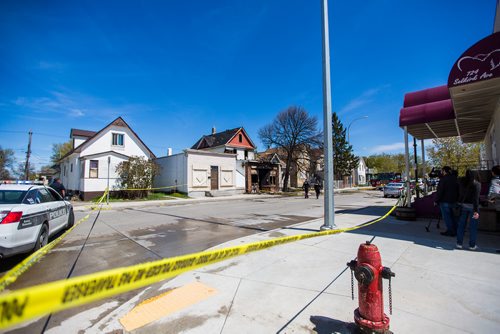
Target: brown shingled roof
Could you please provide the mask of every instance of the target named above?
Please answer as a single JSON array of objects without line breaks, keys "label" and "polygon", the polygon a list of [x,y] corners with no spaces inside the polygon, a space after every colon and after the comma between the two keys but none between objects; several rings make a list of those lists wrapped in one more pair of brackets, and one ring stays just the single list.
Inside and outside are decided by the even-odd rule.
[{"label": "brown shingled roof", "polygon": [[75,136],[90,138],[96,134],[96,132],[87,130],[75,129],[72,128],[70,132],[70,136],[71,138]]}]

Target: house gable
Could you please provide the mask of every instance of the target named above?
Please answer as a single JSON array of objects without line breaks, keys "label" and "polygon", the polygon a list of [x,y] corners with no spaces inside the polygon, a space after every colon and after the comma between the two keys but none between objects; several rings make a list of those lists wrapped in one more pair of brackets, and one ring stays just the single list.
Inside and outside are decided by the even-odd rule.
[{"label": "house gable", "polygon": [[255,149],[255,147],[243,128],[240,128],[226,144],[226,146],[236,147],[241,148]]},{"label": "house gable", "polygon": [[[214,133],[210,135],[205,135],[200,138],[190,149],[209,149],[219,147],[231,147],[236,148],[255,149],[255,146],[245,131],[243,127],[239,127],[218,133]],[[241,136],[241,143],[240,140],[240,134]]]},{"label": "house gable", "polygon": [[[122,134],[128,137],[123,146],[126,155],[144,155],[149,158],[154,158],[155,156],[153,152],[149,149],[139,137],[121,117],[119,117],[97,132],[94,132],[92,136],[68,153],[68,154],[59,160],[62,161],[68,156],[74,153],[78,153],[91,154],[107,151],[115,149],[120,150],[120,147],[111,145],[112,136],[111,132],[115,131],[118,135]],[[136,149],[131,152],[128,152],[127,142],[131,140],[139,150]],[[86,136],[92,133],[91,131],[77,130],[86,132]],[[75,135],[72,128],[71,135]]]}]

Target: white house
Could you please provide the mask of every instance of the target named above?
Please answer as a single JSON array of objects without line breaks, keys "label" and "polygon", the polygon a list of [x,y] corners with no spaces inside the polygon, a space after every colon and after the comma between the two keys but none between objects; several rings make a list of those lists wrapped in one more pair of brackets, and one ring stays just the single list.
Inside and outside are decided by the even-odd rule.
[{"label": "white house", "polygon": [[117,185],[118,176],[116,172],[116,166],[123,161],[127,161],[132,155],[152,159],[156,156],[120,116],[98,132],[75,129],[71,129],[70,136],[73,142],[73,149],[59,160],[60,168],[60,178],[67,190],[79,195],[82,199],[87,200],[91,199],[102,194],[108,186],[111,189]]},{"label": "white house", "polygon": [[366,175],[368,169],[366,163],[363,158],[364,157],[359,157],[359,161],[358,166],[357,168],[353,170],[353,185],[364,185],[367,183],[367,179]]},{"label": "white house", "polygon": [[255,153],[256,147],[253,143],[243,127],[236,128],[217,133],[215,128],[212,128],[212,133],[208,135],[204,135],[190,148],[193,150],[200,150],[218,153],[227,153],[236,155],[236,177],[235,182],[236,188],[242,192],[244,192],[246,188],[246,184],[250,184],[247,179],[246,170],[246,162],[255,160]]},{"label": "white house", "polygon": [[162,188],[166,192],[176,191],[184,193],[191,197],[196,197],[224,195],[232,195],[238,192],[236,184],[237,165],[236,154],[232,153],[223,153],[201,150],[186,149],[181,153],[173,155],[157,158],[156,161],[160,168],[158,175],[154,178],[154,188]]}]

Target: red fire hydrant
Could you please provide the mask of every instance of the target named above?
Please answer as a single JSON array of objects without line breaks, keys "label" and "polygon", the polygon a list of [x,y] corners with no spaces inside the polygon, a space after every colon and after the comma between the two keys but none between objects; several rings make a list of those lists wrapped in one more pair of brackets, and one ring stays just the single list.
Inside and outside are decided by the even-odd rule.
[{"label": "red fire hydrant", "polygon": [[373,333],[390,333],[389,328],[390,319],[384,312],[382,282],[382,278],[389,280],[389,296],[390,314],[392,314],[392,305],[391,278],[396,275],[388,268],[382,266],[381,257],[377,247],[368,241],[364,244],[361,244],[358,250],[357,260],[353,260],[346,264],[351,268],[352,292],[352,297],[354,300],[354,286],[352,272],[358,282],[359,302],[359,307],[354,312],[355,323],[363,330]]}]

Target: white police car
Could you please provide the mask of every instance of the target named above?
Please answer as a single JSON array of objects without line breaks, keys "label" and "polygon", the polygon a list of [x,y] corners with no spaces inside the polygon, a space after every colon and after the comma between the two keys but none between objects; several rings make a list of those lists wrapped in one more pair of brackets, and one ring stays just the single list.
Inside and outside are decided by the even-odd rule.
[{"label": "white police car", "polygon": [[74,215],[72,205],[66,201],[52,188],[41,185],[0,184],[0,258],[11,256],[15,254],[29,252],[40,248],[46,245],[50,236],[65,228],[73,227],[74,221]]}]

